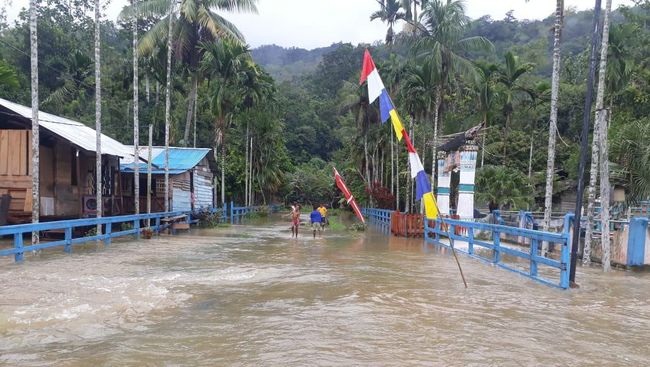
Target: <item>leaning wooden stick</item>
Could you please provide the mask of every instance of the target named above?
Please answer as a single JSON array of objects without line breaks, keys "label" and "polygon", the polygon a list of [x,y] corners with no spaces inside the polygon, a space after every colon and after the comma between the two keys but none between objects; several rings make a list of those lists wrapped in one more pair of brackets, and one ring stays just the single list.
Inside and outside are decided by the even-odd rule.
[{"label": "leaning wooden stick", "polygon": [[[450,231],[449,230],[449,226],[447,226],[447,234],[450,241],[450,246],[451,250],[456,262],[462,279],[464,284],[465,288],[468,288],[468,286],[460,263],[455,250],[453,240],[451,237]],[[442,230],[442,225],[444,224],[444,220],[440,214],[440,211],[436,201],[435,204],[438,215],[440,219],[440,224]]]}]

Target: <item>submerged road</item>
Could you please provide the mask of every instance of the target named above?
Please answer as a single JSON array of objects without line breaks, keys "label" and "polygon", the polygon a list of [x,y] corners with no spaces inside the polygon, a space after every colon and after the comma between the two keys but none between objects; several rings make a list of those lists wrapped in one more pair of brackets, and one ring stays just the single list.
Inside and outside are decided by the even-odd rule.
[{"label": "submerged road", "polygon": [[155,365],[186,366],[259,365],[355,365],[524,366],[540,365],[583,366],[594,365],[638,366],[650,364],[650,274],[617,271],[606,275],[597,269],[578,269],[579,290],[561,291],[459,254],[470,288],[464,289],[456,265],[449,254],[416,240],[390,238],[369,230],[365,233],[326,232],[324,238],[314,240],[304,228],[299,239],[290,239],[288,221],[268,220],[260,223],[209,230],[192,230],[191,234],[149,240],[117,242],[106,248],[89,245],[68,256],[60,251],[47,252],[16,265],[8,258],[0,259],[0,366],[82,366]]}]

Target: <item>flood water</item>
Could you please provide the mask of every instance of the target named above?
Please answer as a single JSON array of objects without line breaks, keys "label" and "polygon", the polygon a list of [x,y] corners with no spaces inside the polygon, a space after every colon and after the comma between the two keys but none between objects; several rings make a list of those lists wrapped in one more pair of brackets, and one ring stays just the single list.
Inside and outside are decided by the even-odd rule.
[{"label": "flood water", "polygon": [[304,229],[299,240],[290,239],[289,223],[272,219],[265,222],[210,230],[193,230],[191,234],[149,240],[118,242],[107,248],[91,245],[67,255],[60,250],[27,257],[24,263],[16,266],[9,257],[0,259],[0,365],[13,366],[191,366],[398,365],[473,366],[593,365],[650,366],[650,274],[618,271],[605,275],[597,268],[577,269],[581,289],[566,291],[555,289],[459,254],[470,288],[464,288],[452,256],[419,240],[391,238],[375,233],[326,232],[323,239],[312,240]]}]

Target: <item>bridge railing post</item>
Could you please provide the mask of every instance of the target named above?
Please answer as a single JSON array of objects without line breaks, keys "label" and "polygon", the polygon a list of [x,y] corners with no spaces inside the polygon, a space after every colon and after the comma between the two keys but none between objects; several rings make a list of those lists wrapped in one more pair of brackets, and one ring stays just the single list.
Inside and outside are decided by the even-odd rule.
[{"label": "bridge railing post", "polygon": [[530,248],[530,275],[533,276],[537,276],[538,274],[538,267],[536,259],[539,243],[540,242],[536,239],[531,239]]},{"label": "bridge railing post", "polygon": [[15,258],[15,262],[22,262],[24,259],[24,252],[22,252],[23,244],[24,246],[23,237],[23,233],[18,233],[14,234],[14,246],[17,252],[16,252],[14,256]]},{"label": "bridge railing post", "polygon": [[69,253],[73,252],[72,251],[72,227],[70,226],[65,228],[65,238],[64,252]]},{"label": "bridge railing post", "polygon": [[104,242],[106,246],[109,246],[111,244],[112,234],[112,224],[111,222],[107,222],[105,225],[104,238]]},{"label": "bridge railing post", "polygon": [[475,254],[474,253],[474,228],[472,227],[470,227],[468,231],[469,238],[468,245],[468,253],[471,255]]},{"label": "bridge railing post", "polygon": [[133,225],[135,232],[136,239],[139,239],[140,237],[140,221],[139,217],[133,221]]},{"label": "bridge railing post", "polygon": [[500,238],[500,232],[494,229],[493,234],[494,253],[494,257],[493,262],[497,265],[501,260]]}]

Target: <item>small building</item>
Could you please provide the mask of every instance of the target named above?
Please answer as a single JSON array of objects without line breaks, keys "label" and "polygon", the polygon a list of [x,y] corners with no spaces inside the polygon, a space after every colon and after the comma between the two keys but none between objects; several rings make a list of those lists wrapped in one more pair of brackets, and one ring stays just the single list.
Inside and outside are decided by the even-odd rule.
[{"label": "small building", "polygon": [[[40,135],[39,153],[40,159],[40,215],[42,221],[76,218],[96,215],[96,152],[96,131],[79,122],[39,111]],[[31,221],[32,191],[31,107],[0,99],[0,195],[9,195],[10,199],[8,218],[8,223],[25,223]],[[121,200],[120,159],[131,155],[126,146],[107,136],[102,134],[102,177],[103,215],[122,215],[123,205]]]},{"label": "small building", "polygon": [[[209,208],[213,206],[214,191],[213,176],[208,159],[209,148],[193,148],[169,147],[169,169],[170,203],[169,208],[174,211],[181,211],[198,210],[204,208]],[[152,148],[152,184],[151,188],[152,212],[159,212],[164,211],[165,169],[165,148],[157,146]],[[122,176],[123,198],[127,213],[134,213],[134,189],[133,185],[134,165],[132,156],[130,160],[125,159],[120,166]],[[147,196],[147,163],[139,162],[140,200],[140,211],[145,213]],[[148,147],[139,147],[140,159],[146,161],[148,157]],[[129,147],[132,151],[134,147]]]}]

